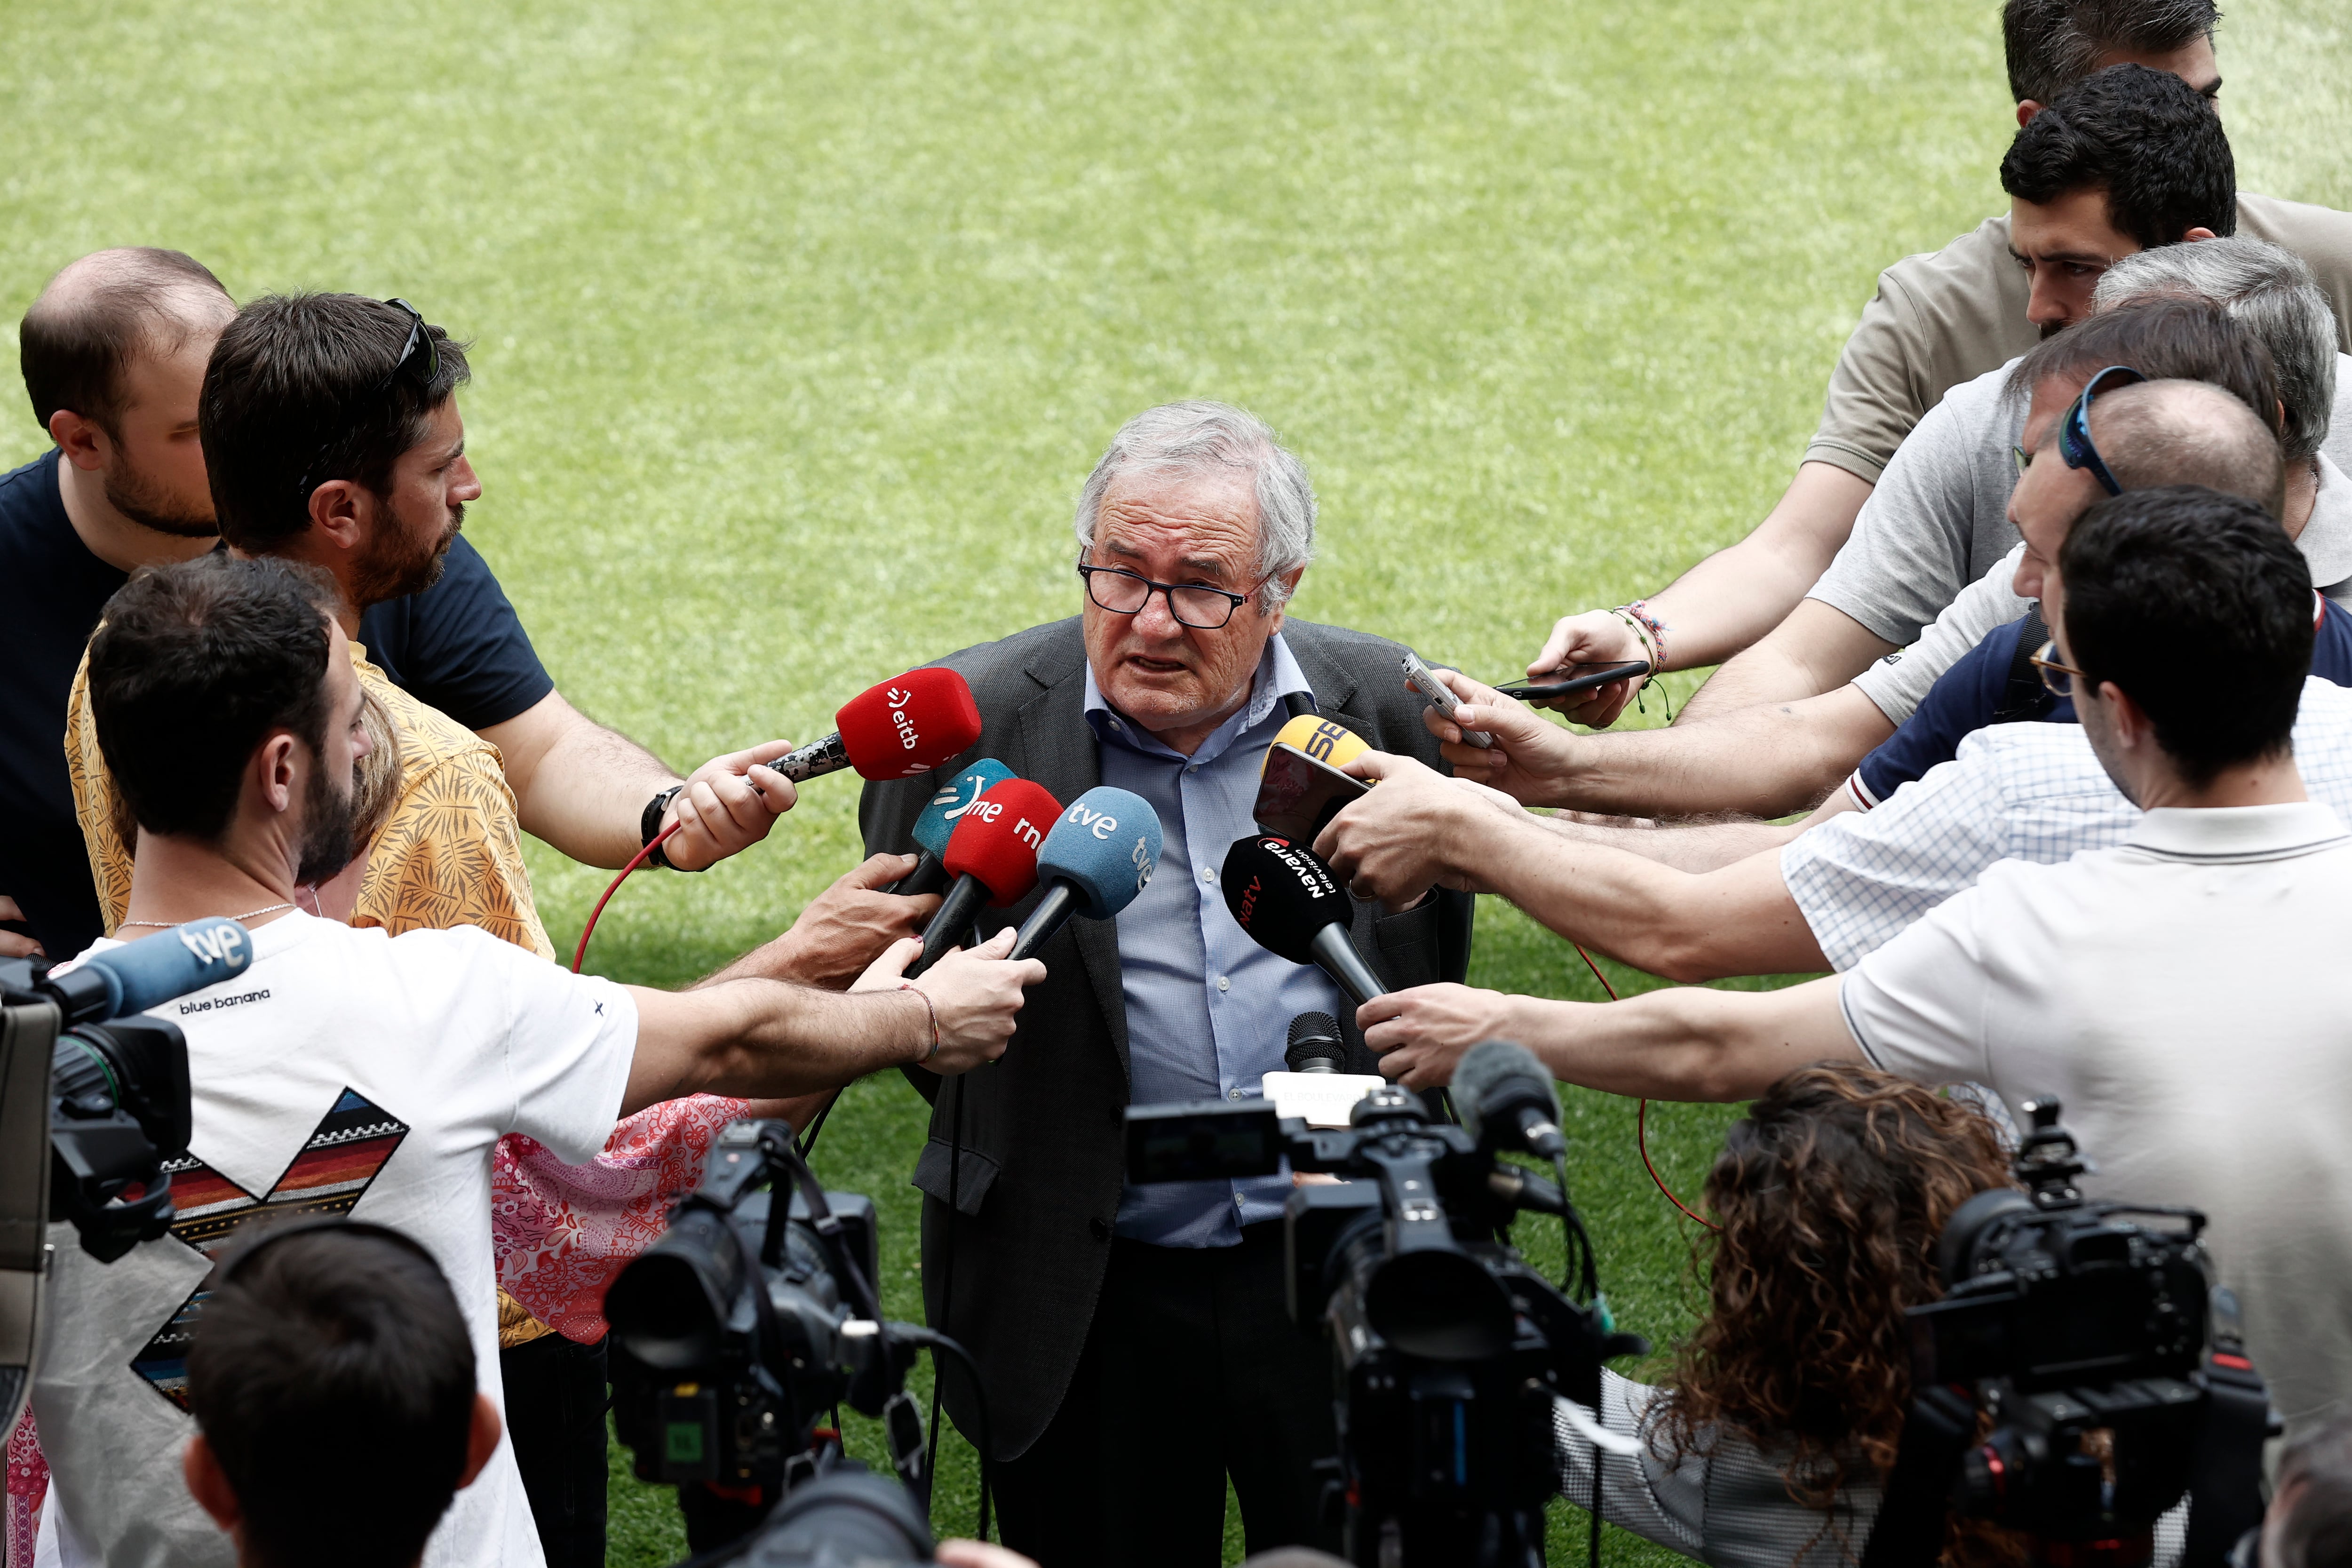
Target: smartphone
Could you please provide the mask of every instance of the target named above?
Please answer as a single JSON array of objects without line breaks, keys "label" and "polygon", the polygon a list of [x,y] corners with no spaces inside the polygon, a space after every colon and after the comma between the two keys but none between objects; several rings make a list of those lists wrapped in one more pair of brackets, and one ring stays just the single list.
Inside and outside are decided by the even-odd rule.
[{"label": "smartphone", "polygon": [[1615,681],[1646,676],[1651,667],[1644,661],[1632,661],[1601,666],[1571,666],[1583,672],[1565,679],[1553,682],[1526,681],[1500,686],[1496,689],[1507,697],[1525,701],[1559,697],[1590,690]]},{"label": "smartphone", "polygon": [[[1414,654],[1407,651],[1400,660],[1406,679],[1424,698],[1428,705],[1436,708],[1441,714],[1452,721],[1461,704],[1450,689]],[[1465,742],[1479,749],[1490,749],[1494,741],[1489,734],[1465,730],[1461,732]]]},{"label": "smartphone", "polygon": [[1367,792],[1370,785],[1311,757],[1286,742],[1276,742],[1266,750],[1260,789],[1253,809],[1255,819],[1265,830],[1308,847],[1340,809]]}]

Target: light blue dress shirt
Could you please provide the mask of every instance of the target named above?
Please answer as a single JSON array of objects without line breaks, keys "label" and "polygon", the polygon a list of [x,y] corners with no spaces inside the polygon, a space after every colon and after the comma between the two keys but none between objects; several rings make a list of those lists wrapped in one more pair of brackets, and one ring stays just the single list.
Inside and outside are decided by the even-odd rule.
[{"label": "light blue dress shirt", "polygon": [[[1165,837],[1157,873],[1116,921],[1129,1048],[1131,1104],[1257,1097],[1263,1073],[1283,1068],[1288,1023],[1300,1012],[1340,1013],[1339,988],[1317,968],[1294,964],[1262,948],[1232,920],[1217,879],[1232,841],[1258,831],[1253,815],[1263,754],[1289,718],[1283,698],[1312,689],[1278,634],[1267,642],[1248,701],[1186,758],[1118,711],[1104,699],[1090,665],[1085,678],[1085,713],[1098,741],[1101,783],[1137,793],[1158,811]],[[1274,1177],[1128,1187],[1115,1223],[1117,1235],[1171,1247],[1238,1245],[1241,1226],[1277,1217],[1292,1186],[1286,1173]]]}]

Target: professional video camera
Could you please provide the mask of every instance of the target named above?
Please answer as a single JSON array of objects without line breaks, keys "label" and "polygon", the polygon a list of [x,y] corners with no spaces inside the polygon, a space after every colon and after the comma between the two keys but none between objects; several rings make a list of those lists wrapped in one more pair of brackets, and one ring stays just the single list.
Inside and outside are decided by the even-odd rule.
[{"label": "professional video camera", "polygon": [[1981,1192],[1957,1209],[1937,1244],[1946,1297],[1911,1309],[1915,1401],[1864,1568],[1934,1561],[1948,1511],[2014,1529],[2034,1539],[2038,1561],[2130,1565],[2148,1561],[2157,1520],[2191,1495],[2187,1564],[2221,1564],[2242,1533],[2260,1521],[2261,1446],[2277,1429],[2262,1380],[2245,1355],[2233,1294],[2216,1285],[2200,1237],[2206,1216],[2191,1208],[2084,1201],[2075,1180],[2089,1170],[2053,1098],[2026,1103],[2031,1124],[2013,1167],[2023,1188]]},{"label": "professional video camera", "polygon": [[13,1427],[30,1384],[49,1222],[71,1221],[89,1256],[110,1264],[142,1241],[162,1237],[174,1218],[165,1162],[186,1152],[192,1113],[185,1039],[170,1021],[134,1015],[241,973],[251,963],[250,935],[233,920],[196,921],[109,951],[61,973],[26,960],[0,960],[0,1418]]},{"label": "professional video camera", "polygon": [[[1139,1184],[1271,1175],[1286,1155],[1292,1169],[1360,1179],[1297,1187],[1286,1205],[1290,1315],[1307,1335],[1327,1331],[1334,1362],[1341,1452],[1328,1498],[1344,1501],[1347,1554],[1360,1565],[1538,1565],[1543,1560],[1544,1507],[1559,1484],[1553,1443],[1555,1398],[1565,1397],[1598,1414],[1602,1361],[1648,1351],[1639,1337],[1616,1333],[1594,1286],[1591,1247],[1565,1194],[1563,1142],[1550,1078],[1521,1047],[1491,1040],[1466,1053],[1452,1085],[1462,1127],[1432,1121],[1419,1098],[1394,1085],[1374,1089],[1356,1105],[1348,1129],[1320,1131],[1262,1101],[1211,1101],[1129,1108],[1127,1120],[1129,1180]],[[1528,1266],[1506,1242],[1512,1220],[1524,1210],[1560,1216],[1591,1305],[1574,1302]],[[1496,1155],[1510,1149],[1552,1159],[1559,1185]]]},{"label": "professional video camera", "polygon": [[[664,1236],[618,1274],[604,1308],[612,1328],[615,1426],[642,1480],[700,1485],[735,1503],[716,1540],[695,1538],[698,1552],[741,1537],[748,1563],[843,1563],[928,1562],[932,1543],[926,1517],[929,1490],[921,1415],[903,1386],[915,1352],[922,1347],[958,1357],[979,1382],[969,1355],[949,1337],[919,1325],[883,1321],[877,1295],[878,1240],[872,1202],[860,1194],[823,1192],[797,1151],[786,1122],[732,1122],[714,1145],[702,1185],[677,1205]],[[819,1422],[843,1404],[884,1421],[898,1487],[844,1456],[838,1431]]]}]

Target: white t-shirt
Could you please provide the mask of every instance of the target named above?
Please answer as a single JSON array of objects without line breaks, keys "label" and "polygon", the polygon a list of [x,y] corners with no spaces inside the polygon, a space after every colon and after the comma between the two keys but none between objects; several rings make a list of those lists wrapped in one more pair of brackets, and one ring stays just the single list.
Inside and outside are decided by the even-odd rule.
[{"label": "white t-shirt", "polygon": [[[174,1233],[103,1266],[81,1252],[70,1226],[52,1226],[53,1289],[33,1405],[52,1475],[48,1523],[65,1568],[232,1568],[235,1550],[184,1490],[180,1455],[195,1425],[183,1408],[184,1346],[212,1262],[245,1223],[266,1215],[341,1214],[400,1230],[428,1248],[446,1275],[468,1322],[481,1390],[503,1409],[498,1348],[489,1184],[492,1146],[510,1131],[530,1135],[570,1163],[593,1159],[617,1121],[635,1043],[637,1014],[625,989],[601,979],[579,976],[470,926],[387,936],[295,912],[254,931],[255,962],[242,976],[152,1010],[181,1026],[188,1042],[194,1105],[190,1154],[173,1167]],[[502,1440],[488,1468],[457,1496],[425,1551],[426,1568],[537,1568],[544,1560],[509,1442]]]},{"label": "white t-shirt", "polygon": [[2206,1246],[2242,1306],[2249,1350],[2292,1434],[2319,1422],[2352,1400],[2352,837],[2329,806],[2305,803],[2242,808],[2150,810],[2120,847],[2081,853],[2061,866],[2003,862],[1862,961],[1842,982],[1841,1003],[1854,1040],[1875,1065],[1928,1085],[1971,1080],[1991,1085],[2011,1106],[2050,1094],[2098,1173],[2083,1183],[2090,1196],[2197,1207],[2210,1217]]}]

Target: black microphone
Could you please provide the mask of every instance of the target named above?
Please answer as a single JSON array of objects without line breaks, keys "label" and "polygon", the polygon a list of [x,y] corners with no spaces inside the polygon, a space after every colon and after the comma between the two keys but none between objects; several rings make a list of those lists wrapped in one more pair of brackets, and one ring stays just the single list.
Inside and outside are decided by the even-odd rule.
[{"label": "black microphone", "polygon": [[1559,1110],[1553,1079],[1529,1050],[1515,1042],[1493,1038],[1473,1047],[1463,1056],[1453,1075],[1450,1092],[1463,1126],[1486,1152],[1515,1149],[1546,1158],[1564,1156],[1566,1144],[1559,1124]]},{"label": "black microphone", "polygon": [[1334,1074],[1344,1065],[1344,1047],[1339,1023],[1329,1013],[1309,1012],[1296,1016],[1288,1026],[1285,1061],[1288,1070],[1298,1073]]},{"label": "black microphone", "polygon": [[1320,966],[1358,1006],[1388,991],[1354,946],[1349,927],[1351,910],[1348,895],[1330,868],[1311,852],[1278,836],[1260,833],[1235,840],[1227,851],[1220,875],[1224,900],[1236,922],[1261,945],[1293,963]]}]

